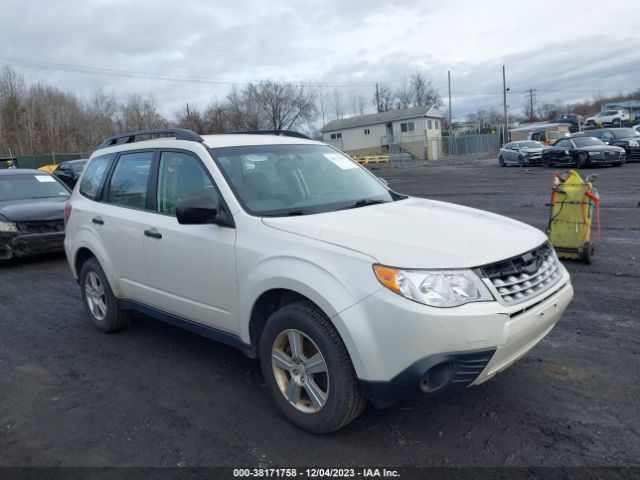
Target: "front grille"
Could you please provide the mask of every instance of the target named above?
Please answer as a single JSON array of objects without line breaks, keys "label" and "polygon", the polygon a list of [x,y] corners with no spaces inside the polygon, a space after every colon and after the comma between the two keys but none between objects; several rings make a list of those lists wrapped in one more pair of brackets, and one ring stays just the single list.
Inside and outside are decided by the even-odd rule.
[{"label": "front grille", "polygon": [[605,152],[605,157],[607,158],[614,159],[618,159],[620,155],[620,153],[618,152],[612,151],[609,151]]},{"label": "front grille", "polygon": [[64,220],[60,219],[61,220],[39,221],[27,221],[17,222],[16,225],[19,232],[25,234],[51,233],[62,232],[64,231]]},{"label": "front grille", "polygon": [[560,263],[551,245],[547,242],[539,247],[520,256],[480,267],[481,273],[491,281],[505,303],[510,305],[520,303],[530,299],[547,290],[559,281],[561,277]]}]

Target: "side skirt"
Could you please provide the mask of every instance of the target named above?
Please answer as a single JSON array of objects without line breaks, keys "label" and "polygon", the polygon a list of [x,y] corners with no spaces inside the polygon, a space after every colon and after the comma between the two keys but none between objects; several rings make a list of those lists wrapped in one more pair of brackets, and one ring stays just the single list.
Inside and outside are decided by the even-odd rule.
[{"label": "side skirt", "polygon": [[238,336],[183,318],[146,305],[136,301],[128,299],[118,299],[118,306],[123,309],[135,311],[180,328],[238,349],[251,358],[255,357],[251,345],[244,343]]}]

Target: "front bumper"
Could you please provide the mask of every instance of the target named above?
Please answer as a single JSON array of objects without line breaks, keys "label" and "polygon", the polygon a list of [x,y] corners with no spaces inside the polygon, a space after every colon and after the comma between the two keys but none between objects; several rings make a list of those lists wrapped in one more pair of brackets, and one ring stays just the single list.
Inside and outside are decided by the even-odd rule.
[{"label": "front bumper", "polygon": [[7,260],[13,257],[21,257],[45,253],[63,251],[63,244],[65,235],[64,232],[53,232],[51,233],[25,234],[4,234],[0,235],[0,260]]},{"label": "front bumper", "polygon": [[498,301],[473,303],[453,308],[433,308],[410,301],[385,289],[380,291],[340,314],[340,318],[349,331],[349,337],[344,339],[365,393],[376,406],[383,407],[401,398],[422,392],[428,394],[445,393],[482,383],[508,367],[532,348],[552,329],[574,296],[568,273],[562,266],[563,275],[554,287],[540,295],[520,304],[506,306]]}]

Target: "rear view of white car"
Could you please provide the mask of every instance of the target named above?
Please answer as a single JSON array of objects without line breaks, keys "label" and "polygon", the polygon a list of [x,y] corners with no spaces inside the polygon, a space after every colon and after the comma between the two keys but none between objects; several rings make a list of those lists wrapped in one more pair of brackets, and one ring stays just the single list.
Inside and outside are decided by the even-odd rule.
[{"label": "rear view of white car", "polygon": [[[65,247],[73,275],[78,278],[88,315],[99,330],[109,332],[124,328],[135,310],[236,347],[260,361],[267,386],[279,410],[297,426],[315,433],[333,432],[358,417],[368,400],[381,408],[409,395],[451,392],[482,383],[520,358],[551,330],[574,295],[569,277],[543,233],[517,221],[479,210],[399,194],[335,148],[285,131],[282,135],[233,134],[203,136],[184,130],[133,132],[109,139],[94,153],[67,207]],[[141,136],[170,136],[137,142]]]}]

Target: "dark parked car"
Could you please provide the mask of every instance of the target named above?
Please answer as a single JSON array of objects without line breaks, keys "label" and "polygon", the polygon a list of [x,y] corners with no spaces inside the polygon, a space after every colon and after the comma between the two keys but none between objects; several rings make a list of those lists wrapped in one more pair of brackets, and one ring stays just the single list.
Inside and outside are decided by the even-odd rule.
[{"label": "dark parked car", "polygon": [[631,128],[609,128],[605,129],[596,129],[577,133],[572,136],[576,137],[589,136],[599,139],[609,145],[614,145],[623,148],[625,151],[627,161],[632,160],[640,160],[640,132]]},{"label": "dark parked car", "polygon": [[513,165],[527,166],[542,163],[542,152],[545,146],[541,143],[536,141],[516,141],[505,144],[500,150],[498,159],[500,166]]},{"label": "dark parked car", "polygon": [[581,125],[584,125],[584,120],[582,116],[575,114],[562,114],[552,119],[549,123],[563,123],[570,124],[570,131],[577,131]]},{"label": "dark parked car", "polygon": [[50,174],[39,170],[19,169],[0,170],[0,260],[46,252],[63,251],[65,206],[70,196],[70,191],[65,185]]},{"label": "dark parked car", "polygon": [[88,160],[86,159],[79,159],[60,163],[56,169],[52,173],[68,186],[71,189],[73,189],[79,178]]},{"label": "dark parked car", "polygon": [[593,165],[598,165],[607,164],[615,166],[621,166],[625,161],[625,152],[623,148],[609,145],[594,137],[578,136],[579,137],[567,138],[558,140],[554,145],[543,150],[543,161],[547,166],[562,165],[576,166],[578,168],[582,168]]}]

